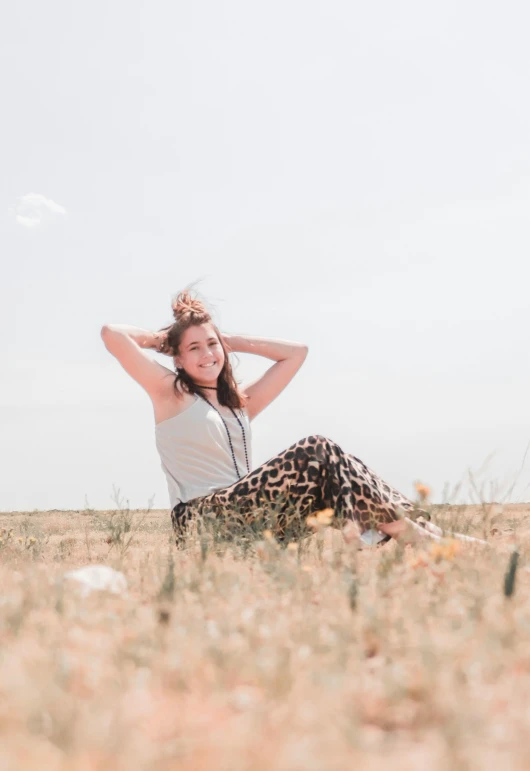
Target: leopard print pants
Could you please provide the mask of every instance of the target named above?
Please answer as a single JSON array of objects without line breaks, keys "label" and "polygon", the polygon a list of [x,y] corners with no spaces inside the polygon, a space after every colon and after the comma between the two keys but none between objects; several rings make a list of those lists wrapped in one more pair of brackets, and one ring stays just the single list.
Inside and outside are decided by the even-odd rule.
[{"label": "leopard print pants", "polygon": [[232,535],[247,528],[256,531],[271,528],[278,540],[292,540],[310,534],[305,520],[310,513],[329,508],[334,510],[333,524],[341,528],[347,520],[356,520],[362,532],[396,520],[398,508],[410,513],[415,508],[411,501],[384,482],[359,459],[346,453],[334,442],[321,436],[314,435],[305,438],[251,472],[232,485],[208,495],[177,504],[171,514],[173,527],[179,544],[192,520],[202,523],[222,518],[222,523]]}]

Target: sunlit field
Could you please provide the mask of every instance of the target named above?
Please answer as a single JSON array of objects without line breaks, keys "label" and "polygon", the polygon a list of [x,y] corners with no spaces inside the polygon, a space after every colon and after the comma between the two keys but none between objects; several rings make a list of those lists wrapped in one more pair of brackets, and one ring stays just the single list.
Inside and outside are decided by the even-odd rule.
[{"label": "sunlit field", "polygon": [[[530,504],[433,508],[435,523],[488,539],[490,549],[451,541],[401,548],[393,544],[359,550],[357,540],[347,544],[339,532],[316,522],[318,532],[298,546],[281,547],[268,531],[257,539],[224,541],[221,535],[192,534],[183,549],[175,549],[168,511],[42,511],[0,514],[0,770],[108,771],[222,769],[228,771],[343,771],[347,769],[530,769],[530,574],[528,569]],[[81,592],[75,582],[62,578],[68,570],[103,563],[125,573],[127,593]],[[515,576],[506,573],[516,546],[520,556]]]}]

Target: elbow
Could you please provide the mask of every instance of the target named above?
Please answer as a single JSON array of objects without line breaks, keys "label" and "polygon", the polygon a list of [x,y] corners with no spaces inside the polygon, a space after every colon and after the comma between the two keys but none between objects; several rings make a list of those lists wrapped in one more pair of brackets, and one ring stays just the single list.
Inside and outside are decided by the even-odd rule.
[{"label": "elbow", "polygon": [[100,335],[106,347],[109,348],[109,342],[115,334],[115,330],[113,330],[112,325],[104,325],[101,329]]},{"label": "elbow", "polygon": [[308,346],[304,344],[300,343],[292,343],[292,350],[289,356],[281,359],[276,359],[279,361],[290,360],[294,362],[297,362],[299,367],[304,362],[307,356],[308,352]]},{"label": "elbow", "polygon": [[100,332],[101,338],[105,341],[111,331],[110,325],[103,325]]},{"label": "elbow", "polygon": [[118,327],[114,325],[110,324],[106,324],[102,326],[101,331],[101,337],[103,338],[112,334],[115,334],[120,331]]},{"label": "elbow", "polygon": [[301,367],[305,360],[307,356],[308,352],[308,346],[300,343],[296,345],[296,348],[291,357],[292,361],[296,362],[297,368]]},{"label": "elbow", "polygon": [[101,329],[100,335],[102,340],[104,344],[108,351],[108,343],[110,330],[108,326],[104,325]]}]

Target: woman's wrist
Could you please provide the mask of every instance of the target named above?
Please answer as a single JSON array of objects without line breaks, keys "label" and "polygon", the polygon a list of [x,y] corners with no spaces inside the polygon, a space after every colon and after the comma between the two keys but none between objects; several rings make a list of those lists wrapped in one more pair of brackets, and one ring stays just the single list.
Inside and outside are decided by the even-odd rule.
[{"label": "woman's wrist", "polygon": [[223,340],[223,342],[229,353],[233,352],[234,348],[233,347],[232,340],[233,336],[228,334],[222,333],[221,332],[221,336]]},{"label": "woman's wrist", "polygon": [[158,352],[167,355],[173,355],[169,348],[168,339],[168,328],[164,328],[152,333],[153,343],[152,347]]}]

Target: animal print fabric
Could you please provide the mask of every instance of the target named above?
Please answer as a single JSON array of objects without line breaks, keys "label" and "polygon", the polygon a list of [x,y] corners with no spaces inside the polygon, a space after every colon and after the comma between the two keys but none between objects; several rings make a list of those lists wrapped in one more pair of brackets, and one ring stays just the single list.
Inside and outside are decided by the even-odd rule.
[{"label": "animal print fabric", "polygon": [[414,509],[413,503],[383,481],[359,459],[346,453],[334,442],[322,436],[312,435],[301,440],[248,474],[232,485],[208,495],[177,504],[171,514],[173,527],[179,544],[193,519],[200,525],[216,521],[234,535],[247,529],[257,531],[270,528],[279,540],[292,540],[310,534],[305,520],[309,514],[328,508],[334,509],[333,525],[341,528],[347,520],[354,520],[359,524],[361,532],[396,520],[398,507],[408,513]]}]

